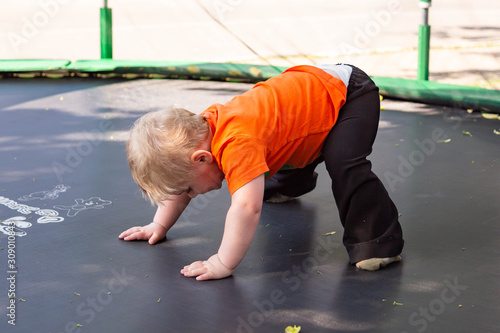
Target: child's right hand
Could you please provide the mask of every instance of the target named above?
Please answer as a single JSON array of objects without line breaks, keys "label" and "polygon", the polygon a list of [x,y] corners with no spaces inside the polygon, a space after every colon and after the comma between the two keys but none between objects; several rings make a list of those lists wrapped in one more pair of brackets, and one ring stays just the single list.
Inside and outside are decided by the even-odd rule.
[{"label": "child's right hand", "polygon": [[165,237],[167,232],[166,228],[159,224],[154,222],[152,222],[146,226],[138,227],[133,227],[121,233],[119,236],[120,239],[124,239],[125,241],[136,240],[149,240],[149,244],[153,245],[154,244]]}]

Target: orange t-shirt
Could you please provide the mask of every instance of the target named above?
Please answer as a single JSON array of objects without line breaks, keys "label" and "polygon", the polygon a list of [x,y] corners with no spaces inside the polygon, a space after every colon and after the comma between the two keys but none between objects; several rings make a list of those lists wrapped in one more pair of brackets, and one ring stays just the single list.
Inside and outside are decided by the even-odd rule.
[{"label": "orange t-shirt", "polygon": [[257,84],[250,90],[234,98],[225,104],[214,104],[202,113],[206,118],[212,130],[213,138],[211,146],[212,152],[220,168],[224,173],[231,194],[250,181],[264,173],[268,178],[282,168],[302,168],[311,163],[319,156],[324,142],[337,119],[339,110],[345,102],[347,89],[342,81],[315,67],[303,65],[290,68],[278,76]]}]

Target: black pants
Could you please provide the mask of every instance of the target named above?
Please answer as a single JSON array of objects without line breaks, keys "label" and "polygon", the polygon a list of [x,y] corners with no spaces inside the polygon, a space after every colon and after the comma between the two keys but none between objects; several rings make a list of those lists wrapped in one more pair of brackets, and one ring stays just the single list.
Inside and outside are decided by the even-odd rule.
[{"label": "black pants", "polygon": [[366,157],[371,153],[378,127],[380,111],[379,89],[365,72],[353,66],[353,70],[349,81],[346,102],[339,112],[338,120],[330,132],[324,144],[321,158],[302,169],[282,170],[266,181],[264,200],[277,193],[297,198],[316,187],[317,174],[314,170],[318,164],[324,161],[332,182],[332,189],[344,230],[343,242],[348,252],[350,262],[355,263],[365,259],[391,257],[400,254],[403,247],[402,230],[398,220],[398,212],[387,191],[379,179],[371,170],[371,163]]}]

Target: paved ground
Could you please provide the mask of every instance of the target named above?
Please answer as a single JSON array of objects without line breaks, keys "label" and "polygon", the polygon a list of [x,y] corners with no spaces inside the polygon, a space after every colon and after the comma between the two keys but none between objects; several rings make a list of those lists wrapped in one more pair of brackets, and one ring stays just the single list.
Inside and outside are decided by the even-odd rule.
[{"label": "paved ground", "polygon": [[[387,0],[362,0],[350,3],[345,1],[251,0],[146,0],[141,2],[130,0],[112,1],[108,2],[113,9],[114,29],[114,55],[116,59],[181,60],[223,62],[268,63],[284,66],[307,63],[351,62],[365,69],[370,75],[409,78],[416,78],[418,27],[422,16],[417,1]],[[99,8],[103,2],[97,0],[4,0],[0,5],[0,59],[54,58],[75,60],[99,58]],[[430,10],[430,23],[432,27],[430,80],[500,89],[500,20],[500,2],[483,0],[473,2],[462,0],[442,0],[434,2]]]}]

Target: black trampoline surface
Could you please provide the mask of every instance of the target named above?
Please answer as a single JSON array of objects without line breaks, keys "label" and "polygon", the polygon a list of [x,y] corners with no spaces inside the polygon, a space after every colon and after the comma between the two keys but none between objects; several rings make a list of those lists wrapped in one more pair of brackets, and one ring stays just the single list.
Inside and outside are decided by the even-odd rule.
[{"label": "black trampoline surface", "polygon": [[[224,102],[252,86],[246,84],[196,81],[60,79],[0,80],[0,225],[0,290],[0,332],[283,332],[287,326],[300,325],[303,333],[320,332],[500,332],[500,134],[500,121],[484,119],[480,114],[445,108],[399,102],[384,101],[378,136],[370,160],[400,210],[405,242],[403,261],[376,272],[361,271],[350,265],[342,242],[342,230],[324,166],[320,165],[318,188],[300,199],[284,204],[265,204],[259,226],[251,248],[233,276],[222,280],[200,282],[180,275],[181,267],[216,253],[221,240],[225,215],[231,199],[226,188],[196,198],[168,234],[168,239],[152,247],[145,242],[127,242],[117,239],[120,232],[132,226],[150,223],[156,209],[143,199],[129,172],[124,149],[125,133],[141,114],[174,104],[199,113],[213,103]],[[16,221],[14,267],[9,267],[8,226]],[[16,299],[14,311],[8,295]]]}]

